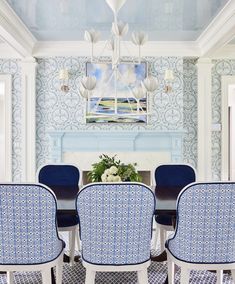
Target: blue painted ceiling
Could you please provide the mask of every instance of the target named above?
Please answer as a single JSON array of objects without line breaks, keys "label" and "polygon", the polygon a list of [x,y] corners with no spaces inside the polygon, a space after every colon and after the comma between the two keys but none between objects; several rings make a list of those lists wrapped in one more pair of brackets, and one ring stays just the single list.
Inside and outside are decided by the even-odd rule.
[{"label": "blue painted ceiling", "polygon": [[[124,5],[119,14],[119,19],[129,23],[130,30],[140,30],[148,32],[149,36],[149,40],[158,41],[169,41],[173,40],[182,41],[187,41],[196,40],[202,32],[229,0],[127,0],[126,4]],[[109,34],[113,17],[110,9],[104,0],[7,0],[16,13],[22,20],[38,40],[82,40],[85,29],[95,28],[100,30],[104,40]]]}]

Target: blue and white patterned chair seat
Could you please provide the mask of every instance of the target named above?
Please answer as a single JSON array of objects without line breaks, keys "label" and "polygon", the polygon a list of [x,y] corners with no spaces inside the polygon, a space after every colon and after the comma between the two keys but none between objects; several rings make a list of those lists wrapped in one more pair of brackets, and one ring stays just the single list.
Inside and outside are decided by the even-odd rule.
[{"label": "blue and white patterned chair seat", "polygon": [[12,271],[33,269],[38,270],[42,269],[43,273],[43,283],[50,283],[50,268],[57,265],[58,284],[62,282],[62,267],[61,267],[63,256],[64,242],[58,238],[56,219],[56,199],[51,190],[41,185],[35,184],[0,184],[0,270],[8,270],[8,279],[12,278]]},{"label": "blue and white patterned chair seat", "polygon": [[226,264],[229,269],[235,270],[235,183],[228,183],[218,182],[216,183],[198,183],[187,186],[181,193],[178,199],[177,210],[177,224],[174,236],[166,242],[166,247],[168,251],[169,258],[173,257],[175,262],[178,261],[177,266],[187,262],[188,268],[190,263],[196,266],[191,269],[216,269],[221,270],[226,269]]},{"label": "blue and white patterned chair seat", "polygon": [[[150,256],[150,246],[152,231],[152,221],[155,208],[155,200],[153,192],[149,188],[142,184],[134,183],[113,183],[109,184],[101,183],[91,184],[82,189],[78,195],[77,200],[77,207],[80,223],[80,229],[82,245],[82,258],[84,262],[101,267],[104,266],[111,266],[118,270],[124,266],[128,267],[133,266],[135,270],[139,270],[135,267],[149,262]],[[147,266],[146,269],[147,276]]]}]

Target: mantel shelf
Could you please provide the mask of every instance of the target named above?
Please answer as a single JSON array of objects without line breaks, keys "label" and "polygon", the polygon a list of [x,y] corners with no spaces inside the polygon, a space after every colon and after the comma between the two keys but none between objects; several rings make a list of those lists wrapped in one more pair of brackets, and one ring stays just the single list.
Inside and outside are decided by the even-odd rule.
[{"label": "mantel shelf", "polygon": [[63,162],[63,154],[66,152],[135,152],[166,152],[170,153],[172,163],[173,162],[182,162],[182,142],[185,131],[183,130],[179,130],[175,131],[50,131],[47,133],[51,136],[52,150],[52,160],[55,162]]}]

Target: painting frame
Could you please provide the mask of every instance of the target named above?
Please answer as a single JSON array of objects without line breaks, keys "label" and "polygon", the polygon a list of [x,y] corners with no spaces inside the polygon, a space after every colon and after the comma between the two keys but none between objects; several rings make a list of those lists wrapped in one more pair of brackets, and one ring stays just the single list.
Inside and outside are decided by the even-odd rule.
[{"label": "painting frame", "polygon": [[[94,123],[95,124],[106,123],[104,124],[118,123],[131,124],[129,123],[148,124],[148,101],[147,94],[142,98],[138,100],[133,94],[133,89],[140,86],[142,81],[148,76],[148,65],[146,61],[142,61],[139,63],[131,61],[125,61],[119,64],[117,69],[118,75],[115,79],[112,78],[114,70],[110,61],[96,62],[87,61],[86,64],[86,76],[95,76],[97,80],[97,84],[90,99],[86,99],[86,104],[85,119],[88,124]],[[116,85],[114,89],[115,80],[116,80]]]}]

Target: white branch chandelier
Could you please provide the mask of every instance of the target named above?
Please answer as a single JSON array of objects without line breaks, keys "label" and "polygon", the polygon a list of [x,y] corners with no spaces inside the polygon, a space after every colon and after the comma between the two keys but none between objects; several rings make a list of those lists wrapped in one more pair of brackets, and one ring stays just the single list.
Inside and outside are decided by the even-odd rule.
[{"label": "white branch chandelier", "polygon": [[[118,68],[119,64],[127,62],[122,59],[121,49],[125,44],[122,39],[127,35],[129,29],[129,25],[118,20],[118,12],[128,0],[105,0],[106,2],[112,10],[114,19],[111,28],[111,38],[105,42],[101,55],[95,56],[95,47],[101,38],[100,32],[93,29],[85,32],[84,37],[85,41],[89,43],[91,47],[91,63],[104,63],[102,59],[104,51],[108,49],[112,51],[112,58],[110,63],[112,64],[112,72],[111,76],[116,82],[121,75]],[[137,113],[139,113],[141,108],[140,103],[141,98],[148,97],[148,114],[150,114],[151,102],[151,95],[158,89],[158,82],[156,78],[152,76],[147,76],[141,83],[141,84],[131,89],[127,86],[131,97],[135,99],[137,103]],[[96,87],[96,77],[92,76],[87,76],[82,79],[79,89],[79,94],[88,101],[88,107],[87,112],[90,113],[90,101],[92,94]],[[138,49],[138,57],[133,59],[133,64],[142,64],[141,54],[142,48],[148,40],[148,35],[143,32],[137,32],[133,31],[131,35],[131,41]],[[172,70],[166,70],[164,79],[165,81],[165,92],[170,92],[172,89],[172,83],[174,79],[174,75]],[[115,104],[115,114],[117,115],[118,94],[116,84],[114,84]],[[70,89],[63,84],[61,88],[64,92]],[[67,80],[67,73],[61,71],[61,81],[64,73]],[[129,114],[133,116],[133,113]],[[130,57],[132,57],[130,53]]]},{"label": "white branch chandelier", "polygon": [[[112,34],[111,38],[105,44],[104,49],[109,48],[112,52],[112,62],[114,69],[116,65],[120,64],[121,60],[121,42],[124,37],[128,33],[129,27],[128,23],[124,23],[118,20],[118,13],[127,0],[105,0],[113,12],[114,20],[112,24],[111,30]],[[99,57],[95,59],[94,56],[94,45],[99,42],[101,35],[99,31],[93,29],[89,31],[85,31],[84,39],[91,44],[91,61],[94,62],[94,60],[99,60]],[[139,55],[138,59],[138,63],[142,62],[141,61],[141,47],[147,42],[148,38],[147,34],[143,32],[132,32],[131,39],[132,43],[138,47]]]}]

